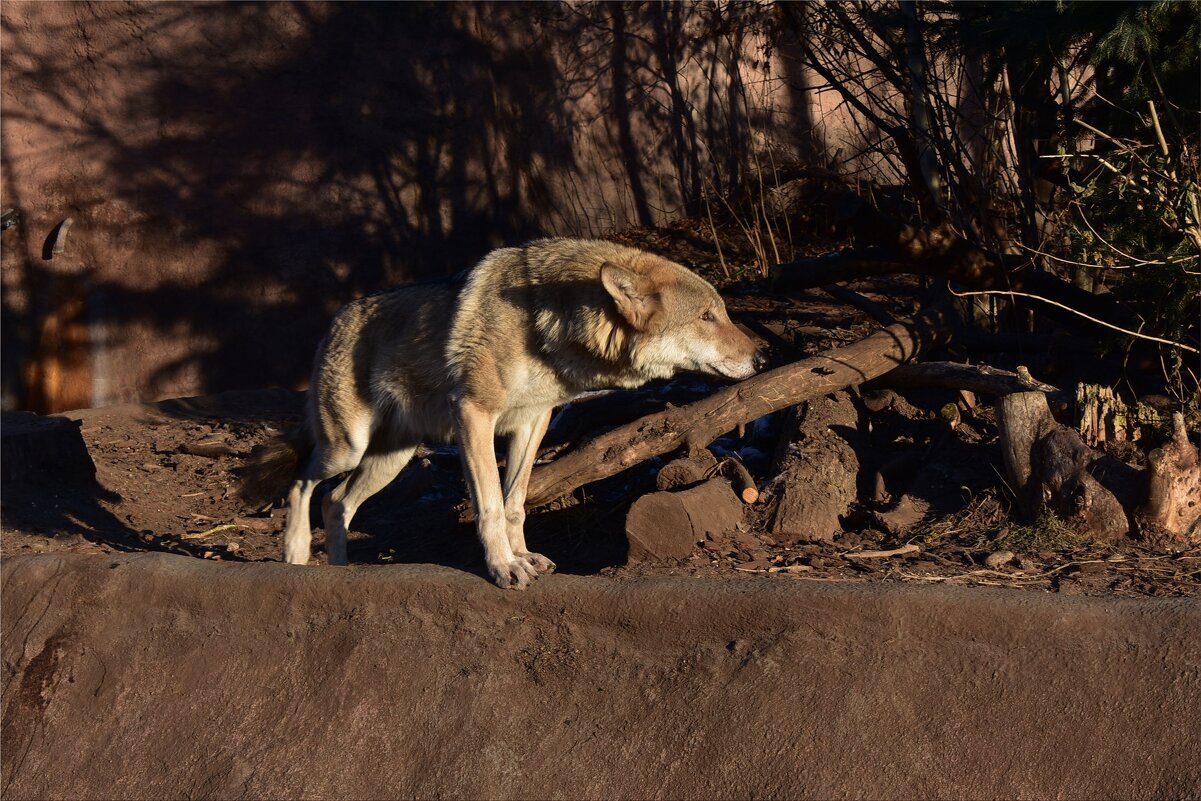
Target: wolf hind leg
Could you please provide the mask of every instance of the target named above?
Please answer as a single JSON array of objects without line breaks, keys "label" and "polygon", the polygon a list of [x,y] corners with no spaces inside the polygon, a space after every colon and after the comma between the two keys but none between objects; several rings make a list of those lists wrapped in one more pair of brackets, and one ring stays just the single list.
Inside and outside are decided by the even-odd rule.
[{"label": "wolf hind leg", "polygon": [[354,470],[324,501],[324,515],[328,562],[332,565],[348,565],[347,538],[349,527],[360,505],[370,497],[384,488],[395,478],[411,459],[417,448],[417,443],[377,445],[375,440]]},{"label": "wolf hind leg", "polygon": [[357,467],[366,449],[367,437],[367,426],[359,426],[360,431],[348,430],[346,436],[332,442],[328,439],[317,444],[299,476],[292,486],[288,496],[288,513],[284,536],[284,559],[288,564],[302,565],[307,564],[311,555],[311,529],[309,519],[309,509],[313,491],[320,482]]},{"label": "wolf hind leg", "polygon": [[504,507],[507,537],[514,556],[525,560],[539,572],[554,572],[555,564],[543,555],[528,551],[524,534],[525,513],[524,507],[529,479],[537,453],[550,421],[553,410],[548,408],[545,412],[522,423],[510,433],[508,440],[508,455],[504,486]]}]

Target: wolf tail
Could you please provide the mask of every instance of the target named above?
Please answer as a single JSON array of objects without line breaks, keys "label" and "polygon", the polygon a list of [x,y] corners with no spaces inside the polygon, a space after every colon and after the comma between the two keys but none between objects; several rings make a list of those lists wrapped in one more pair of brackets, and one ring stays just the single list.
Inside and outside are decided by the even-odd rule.
[{"label": "wolf tail", "polygon": [[296,477],[301,464],[313,451],[315,444],[306,422],[286,433],[275,437],[255,447],[245,463],[238,471],[240,480],[237,490],[241,498],[255,508],[262,507],[283,495]]}]

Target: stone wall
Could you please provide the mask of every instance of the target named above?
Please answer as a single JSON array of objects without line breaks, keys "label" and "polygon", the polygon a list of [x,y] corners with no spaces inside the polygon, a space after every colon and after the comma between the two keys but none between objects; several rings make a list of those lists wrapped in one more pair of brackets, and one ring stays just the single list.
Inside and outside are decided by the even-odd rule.
[{"label": "stone wall", "polygon": [[[314,348],[331,316],[347,299],[391,285],[464,269],[492,247],[546,234],[598,236],[632,223],[654,224],[694,206],[702,193],[745,181],[755,153],[772,146],[783,160],[821,102],[796,97],[804,84],[763,47],[775,18],[769,4],[386,4],[46,3],[12,1],[3,5],[2,205],[19,209],[23,222],[3,233],[3,405],[44,411],[242,388],[304,385]],[[56,225],[72,222],[53,254]]]}]

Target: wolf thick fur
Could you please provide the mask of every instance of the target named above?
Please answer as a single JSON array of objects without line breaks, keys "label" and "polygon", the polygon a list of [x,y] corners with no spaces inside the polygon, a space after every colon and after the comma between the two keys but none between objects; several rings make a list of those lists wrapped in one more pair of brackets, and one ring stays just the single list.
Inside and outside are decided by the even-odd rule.
[{"label": "wolf thick fur", "polygon": [[[304,424],[287,438],[261,450],[247,470],[247,496],[272,497],[272,477],[294,459],[284,550],[288,563],[306,564],[310,557],[309,501],[319,481],[348,472],[323,505],[329,563],[347,564],[347,529],[359,505],[394,479],[421,442],[457,436],[489,573],[499,586],[520,588],[555,565],[526,547],[523,530],[526,488],[534,460],[554,408],[586,390],[633,386],[688,370],[739,379],[752,375],[763,361],[751,340],[731,323],[719,295],[707,282],[680,265],[649,253],[603,241],[547,239],[490,253],[460,282],[417,284],[358,300],[341,311],[317,353]],[[496,434],[508,437],[507,470],[502,485],[493,444]]]}]

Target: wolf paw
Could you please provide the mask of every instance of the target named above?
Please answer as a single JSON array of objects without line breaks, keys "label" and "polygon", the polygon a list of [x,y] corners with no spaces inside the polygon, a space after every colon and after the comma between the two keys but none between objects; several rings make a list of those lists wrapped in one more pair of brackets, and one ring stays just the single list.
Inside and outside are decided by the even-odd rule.
[{"label": "wolf paw", "polygon": [[501,588],[516,589],[525,589],[531,580],[537,578],[539,572],[530,562],[520,556],[507,563],[496,565],[488,565],[489,572],[494,582]]},{"label": "wolf paw", "polygon": [[519,552],[514,555],[519,559],[523,559],[529,563],[539,573],[550,573],[555,571],[556,567],[555,563],[546,557],[540,554],[532,552]]}]

